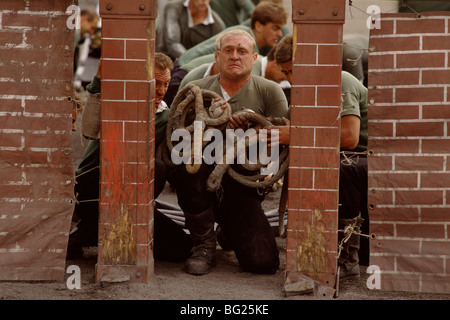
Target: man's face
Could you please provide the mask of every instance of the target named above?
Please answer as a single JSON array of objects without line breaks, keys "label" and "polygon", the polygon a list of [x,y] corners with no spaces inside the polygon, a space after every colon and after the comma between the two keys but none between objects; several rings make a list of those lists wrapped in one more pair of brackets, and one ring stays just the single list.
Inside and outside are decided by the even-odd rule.
[{"label": "man's face", "polygon": [[203,11],[207,10],[207,6],[209,5],[210,1],[211,0],[190,0],[190,3],[192,3],[192,6],[198,11]]},{"label": "man's face", "polygon": [[155,88],[155,106],[159,105],[163,99],[167,91],[171,77],[171,73],[170,69],[160,70],[162,69],[156,68],[155,69],[155,83],[156,81]]},{"label": "man's face", "polygon": [[265,74],[265,78],[276,82],[279,83],[282,81],[286,80],[285,74],[281,71],[281,68],[277,65],[275,61],[269,61],[266,68]]},{"label": "man's face", "polygon": [[285,76],[287,81],[292,85],[292,75],[293,63],[294,62],[290,61],[288,62],[287,62],[279,64],[279,66],[281,71]]},{"label": "man's face", "polygon": [[94,19],[93,21],[89,22],[85,16],[80,18],[80,30],[81,36],[84,36],[86,34],[94,34],[98,24],[98,19]]},{"label": "man's face", "polygon": [[252,42],[250,38],[244,35],[235,34],[231,34],[226,36],[222,39],[221,48],[217,53],[216,58],[219,63],[220,73],[222,77],[234,80],[238,80],[246,77],[250,75],[254,64],[257,58],[257,54],[252,51]]},{"label": "man's face", "polygon": [[258,44],[259,48],[263,47],[268,46],[272,47],[276,45],[279,40],[282,36],[282,25],[271,22],[268,23],[264,25],[259,23],[260,22],[256,22],[256,25],[257,29],[262,35],[264,43],[262,44]]}]

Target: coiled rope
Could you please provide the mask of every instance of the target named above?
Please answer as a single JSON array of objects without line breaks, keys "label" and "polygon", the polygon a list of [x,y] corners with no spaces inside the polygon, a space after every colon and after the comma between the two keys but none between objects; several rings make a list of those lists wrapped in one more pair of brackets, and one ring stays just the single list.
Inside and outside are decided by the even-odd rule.
[{"label": "coiled rope", "polygon": [[[159,153],[168,166],[174,166],[170,156],[174,147],[171,138],[174,131],[178,129],[186,129],[192,136],[194,132],[193,121],[201,121],[202,137],[205,130],[215,128],[221,131],[230,127],[229,120],[231,116],[231,107],[227,102],[224,111],[218,110],[223,104],[223,99],[216,93],[204,89],[192,84],[180,89],[172,104],[167,125],[166,142],[167,147]],[[228,164],[229,161],[219,161],[207,181],[207,189],[212,192],[220,189],[222,179],[225,173],[241,184],[254,188],[267,188],[284,176],[288,168],[288,147],[280,145],[280,151],[278,161],[279,168],[277,172],[267,176],[254,172],[266,166],[259,162],[255,164]],[[232,114],[244,117],[251,128],[255,129],[256,139],[245,139],[245,149],[250,147],[258,140],[259,129],[270,129],[277,125],[285,125],[281,118],[265,117],[248,110],[242,110]],[[202,165],[193,161],[195,155],[191,151],[191,163],[186,165],[186,170],[194,175]],[[227,149],[224,144],[222,159],[227,159],[227,153],[237,157],[237,142]],[[194,151],[194,143],[200,143],[191,138],[192,143],[191,150]],[[210,141],[202,141],[203,149]],[[241,174],[238,168],[244,169],[245,174]]]}]

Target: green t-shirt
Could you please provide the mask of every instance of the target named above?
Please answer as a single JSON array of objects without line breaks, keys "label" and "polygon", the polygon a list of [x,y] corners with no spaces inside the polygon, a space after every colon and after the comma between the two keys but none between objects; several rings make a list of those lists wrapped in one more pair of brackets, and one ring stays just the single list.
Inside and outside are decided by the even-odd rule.
[{"label": "green t-shirt", "polygon": [[[288,117],[288,104],[285,95],[280,86],[276,83],[259,76],[252,74],[249,80],[242,89],[241,89],[234,95],[228,101],[232,109],[232,113],[242,110],[242,108],[250,109],[266,117],[272,116],[277,117]],[[221,96],[222,96],[221,87],[219,81],[219,75],[212,76],[190,82],[202,88],[215,92]]]},{"label": "green t-shirt", "polygon": [[357,147],[350,151],[361,152],[367,150],[368,136],[368,108],[367,104],[368,90],[358,79],[346,71],[342,71],[341,87],[342,101],[341,117],[349,115],[354,115],[360,117],[360,130],[359,141]]}]

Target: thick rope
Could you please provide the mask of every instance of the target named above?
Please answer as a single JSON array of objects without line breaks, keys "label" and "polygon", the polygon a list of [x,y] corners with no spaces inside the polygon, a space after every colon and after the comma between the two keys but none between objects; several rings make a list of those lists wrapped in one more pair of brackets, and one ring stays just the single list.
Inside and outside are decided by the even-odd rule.
[{"label": "thick rope", "polygon": [[[170,156],[174,147],[171,138],[173,132],[178,129],[187,129],[192,135],[194,131],[193,121],[202,121],[202,137],[204,131],[209,128],[215,128],[221,131],[229,127],[229,121],[231,114],[231,108],[227,102],[226,108],[222,113],[214,111],[222,106],[223,102],[222,98],[214,92],[202,89],[192,84],[181,89],[172,103],[167,126],[166,137],[167,149],[160,152],[162,158],[169,166],[173,166]],[[213,171],[207,181],[207,189],[212,192],[217,192],[220,188],[222,179],[225,173],[243,185],[254,188],[265,188],[272,185],[285,175],[288,168],[288,146],[280,146],[281,151],[279,157],[279,170],[274,174],[270,176],[265,176],[258,174],[248,175],[240,174],[229,164],[224,161],[216,165]],[[233,114],[245,117],[252,128],[254,128],[257,136],[259,128],[269,129],[276,125],[284,125],[284,122],[280,119],[272,117],[268,118],[250,111],[241,110]],[[224,153],[221,159],[227,159],[227,154],[233,154],[235,159],[237,156],[237,141],[228,150],[224,140]],[[240,166],[247,174],[265,167],[259,163],[255,165],[241,164]],[[200,164],[189,164],[185,169],[190,173],[196,173],[200,167]],[[252,146],[247,138],[245,144],[246,149]],[[209,142],[202,143],[202,148],[206,146]],[[214,102],[215,97],[222,100]],[[191,152],[191,163],[193,159],[193,152]],[[193,143],[199,143],[192,139]],[[190,150],[194,150],[193,144]],[[207,106],[211,100],[210,107]]]}]

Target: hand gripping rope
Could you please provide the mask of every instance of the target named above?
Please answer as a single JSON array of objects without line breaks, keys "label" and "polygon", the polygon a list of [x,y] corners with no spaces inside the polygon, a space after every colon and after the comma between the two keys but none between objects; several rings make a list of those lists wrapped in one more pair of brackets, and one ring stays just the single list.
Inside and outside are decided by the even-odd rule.
[{"label": "hand gripping rope", "polygon": [[[202,138],[204,131],[210,128],[215,128],[222,131],[227,128],[230,128],[229,121],[231,114],[231,106],[226,102],[226,108],[222,111],[221,107],[223,103],[223,99],[217,94],[211,91],[201,89],[197,86],[191,84],[181,89],[175,98],[171,106],[166,134],[166,139],[167,149],[162,151],[162,157],[166,164],[170,166],[174,165],[170,158],[170,155],[174,146],[171,139],[172,133],[178,129],[186,129],[192,136],[194,131],[193,121],[201,121]],[[254,188],[267,188],[284,176],[288,168],[288,146],[280,146],[281,151],[279,157],[279,169],[275,174],[266,176],[258,174],[250,175],[244,175],[237,172],[233,167],[238,165],[248,173],[260,169],[265,166],[258,162],[257,164],[245,164],[233,165],[225,163],[230,161],[221,161],[215,167],[207,181],[207,189],[212,192],[220,189],[222,178],[225,173],[229,174],[233,179],[246,186]],[[256,129],[245,142],[245,147],[248,149],[252,144],[258,142],[258,129],[270,129],[275,125],[285,125],[281,119],[271,117],[267,118],[250,111],[242,110],[232,114],[245,117],[248,122],[250,128]],[[197,172],[201,164],[194,163],[194,155],[191,151],[191,163],[186,165],[186,170],[193,175]],[[221,159],[227,159],[226,155],[232,151],[235,159],[237,156],[237,142],[227,149],[224,138],[224,153]],[[195,143],[202,143],[202,149],[210,142],[201,140],[201,142],[191,139],[192,143],[191,149],[193,152]],[[218,98],[221,100],[214,103],[214,98]]]}]

